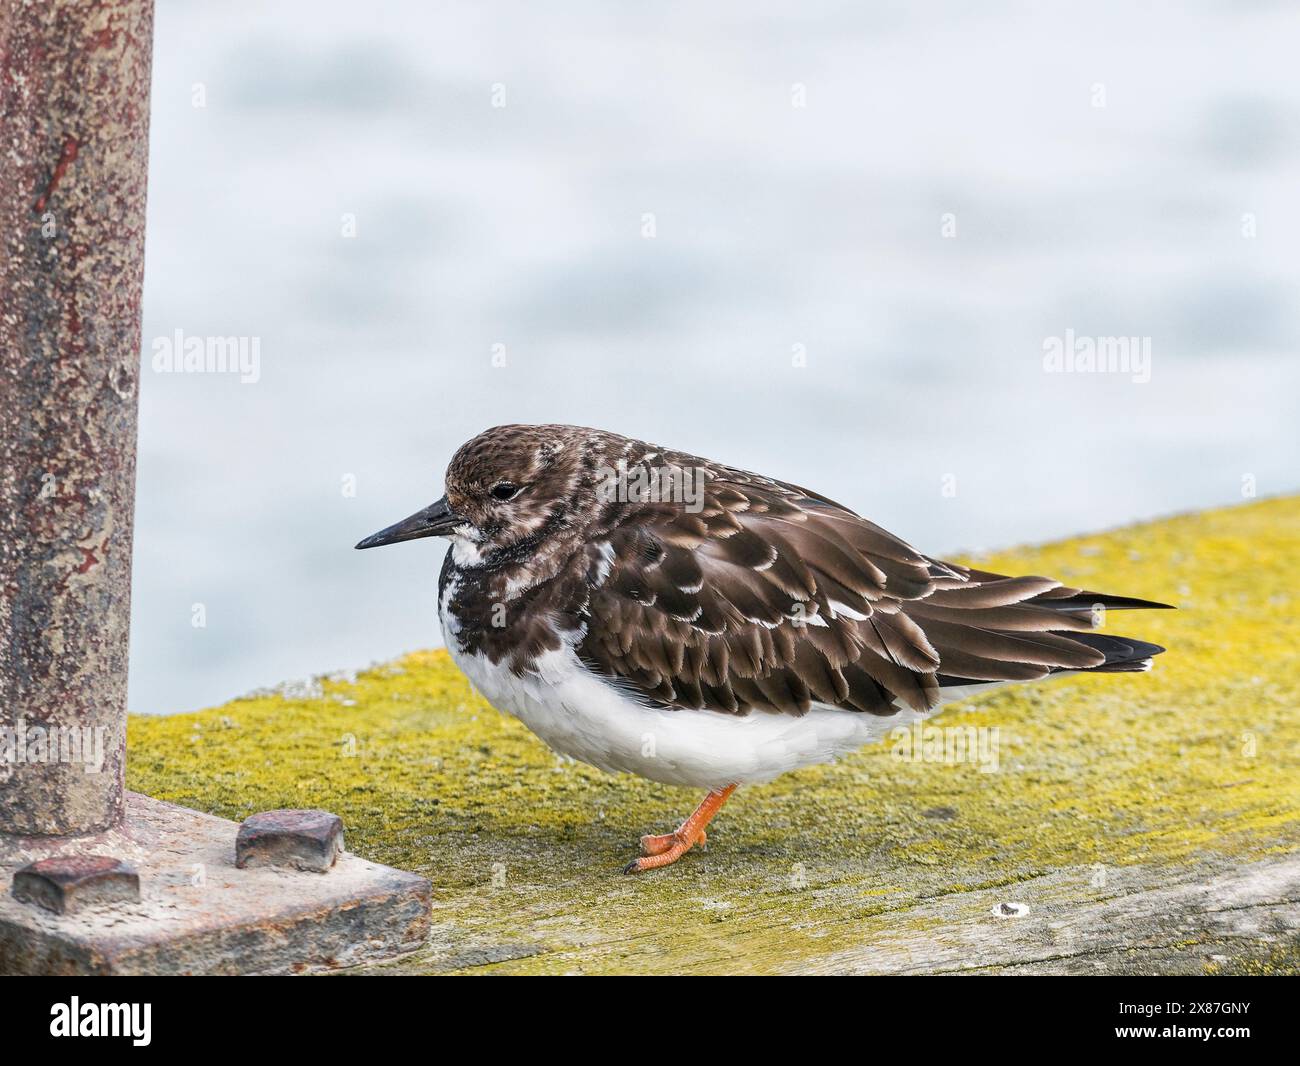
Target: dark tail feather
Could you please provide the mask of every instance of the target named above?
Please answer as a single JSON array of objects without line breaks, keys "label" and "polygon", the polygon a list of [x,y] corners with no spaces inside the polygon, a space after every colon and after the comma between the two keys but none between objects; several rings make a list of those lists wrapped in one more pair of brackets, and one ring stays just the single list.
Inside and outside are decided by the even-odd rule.
[{"label": "dark tail feather", "polygon": [[1131,672],[1144,671],[1150,668],[1152,657],[1165,651],[1165,647],[1132,638],[1082,632],[1070,632],[1059,634],[1084,644],[1104,654],[1106,658],[1105,663],[1089,668],[1086,672]]},{"label": "dark tail feather", "polygon": [[1056,609],[1074,611],[1090,610],[1099,605],[1107,610],[1159,609],[1176,609],[1173,605],[1137,598],[1112,595],[1086,591],[1069,590],[1067,595],[1057,596],[1053,592],[1064,592],[1068,590],[1052,590],[1040,594],[1028,602]]}]

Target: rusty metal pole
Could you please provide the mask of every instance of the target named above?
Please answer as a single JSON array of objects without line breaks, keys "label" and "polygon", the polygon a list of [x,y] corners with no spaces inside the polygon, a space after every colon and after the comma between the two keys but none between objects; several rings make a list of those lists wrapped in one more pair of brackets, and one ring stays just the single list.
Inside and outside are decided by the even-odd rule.
[{"label": "rusty metal pole", "polygon": [[[4,248],[0,274],[0,712],[11,757],[0,761],[0,832],[30,835],[82,834],[118,825],[123,818],[127,667],[153,0],[0,0],[2,150],[0,154],[0,227]],[[51,745],[71,738],[104,745],[101,772],[52,757]]]},{"label": "rusty metal pole", "polygon": [[343,821],[326,810],[264,811],[239,824],[124,791],[127,665],[153,0],[0,0],[0,241],[0,641],[0,974],[101,973],[280,973],[341,967],[417,949],[430,931],[430,882],[365,860],[344,850]]}]

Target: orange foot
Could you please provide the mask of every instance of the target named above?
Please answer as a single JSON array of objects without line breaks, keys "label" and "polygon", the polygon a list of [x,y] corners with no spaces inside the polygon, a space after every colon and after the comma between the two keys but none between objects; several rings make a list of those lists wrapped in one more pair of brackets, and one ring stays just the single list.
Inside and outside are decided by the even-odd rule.
[{"label": "orange foot", "polygon": [[696,844],[704,845],[707,840],[705,827],[737,787],[734,783],[723,788],[710,791],[694,812],[675,832],[661,835],[646,835],[641,838],[642,857],[628,864],[623,871],[628,874],[638,873],[672,864]]},{"label": "orange foot", "polygon": [[656,856],[666,852],[678,844],[683,844],[687,848],[697,845],[704,847],[707,842],[707,835],[702,829],[694,841],[689,841],[682,837],[679,831],[661,835],[645,835],[640,838],[641,849],[643,856]]}]

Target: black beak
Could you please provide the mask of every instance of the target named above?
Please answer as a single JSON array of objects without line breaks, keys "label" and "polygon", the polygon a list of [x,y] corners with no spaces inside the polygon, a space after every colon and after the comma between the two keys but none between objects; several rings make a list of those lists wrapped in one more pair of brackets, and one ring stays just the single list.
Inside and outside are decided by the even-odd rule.
[{"label": "black beak", "polygon": [[465,521],[462,517],[453,512],[445,496],[431,505],[401,521],[365,538],[355,545],[356,549],[364,549],[445,534]]}]

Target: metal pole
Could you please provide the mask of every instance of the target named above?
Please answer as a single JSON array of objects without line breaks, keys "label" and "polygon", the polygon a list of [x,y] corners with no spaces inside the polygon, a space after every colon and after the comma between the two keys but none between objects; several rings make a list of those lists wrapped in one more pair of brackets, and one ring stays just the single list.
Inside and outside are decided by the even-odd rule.
[{"label": "metal pole", "polygon": [[[153,0],[0,0],[0,136],[0,241],[0,523],[0,753],[8,740],[8,757],[0,760],[0,832],[29,835],[83,834],[119,824],[123,816],[127,670]],[[102,744],[102,768],[90,773],[83,747],[76,762],[67,761],[73,745]]]},{"label": "metal pole", "polygon": [[[430,884],[422,878],[363,860],[343,850],[343,821],[324,810],[284,810],[258,813],[240,825],[124,791],[127,661],[153,0],[0,0],[0,432],[0,973],[260,973],[332,968],[415,950],[429,935]],[[86,745],[103,756],[99,773],[87,773]],[[210,869],[215,876],[195,884],[193,871]]]}]

